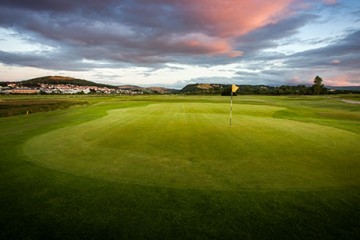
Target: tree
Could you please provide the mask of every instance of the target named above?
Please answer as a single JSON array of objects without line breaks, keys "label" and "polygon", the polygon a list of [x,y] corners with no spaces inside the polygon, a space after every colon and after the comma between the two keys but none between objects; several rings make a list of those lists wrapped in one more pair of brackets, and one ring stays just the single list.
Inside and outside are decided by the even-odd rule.
[{"label": "tree", "polygon": [[318,95],[323,92],[324,88],[324,84],[322,84],[323,81],[321,77],[317,76],[316,76],[314,80],[314,83],[312,87],[313,89],[313,93]]},{"label": "tree", "polygon": [[[224,96],[231,96],[232,89],[230,85],[229,87],[227,87],[222,91],[221,95]],[[233,96],[237,96],[237,93],[235,92],[234,91]]]}]

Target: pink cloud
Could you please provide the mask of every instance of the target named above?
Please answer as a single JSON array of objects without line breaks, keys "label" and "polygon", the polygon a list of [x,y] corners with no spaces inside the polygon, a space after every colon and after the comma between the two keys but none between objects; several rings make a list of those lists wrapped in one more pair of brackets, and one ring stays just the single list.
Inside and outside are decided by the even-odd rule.
[{"label": "pink cloud", "polygon": [[327,5],[333,5],[337,4],[337,0],[323,0],[323,2]]},{"label": "pink cloud", "polygon": [[325,78],[323,78],[325,85],[330,86],[344,86],[359,85],[359,83],[353,82],[355,81],[350,79],[353,79],[353,76],[349,75],[335,75],[337,76],[332,76]]},{"label": "pink cloud", "polygon": [[306,10],[308,10],[314,7],[313,6],[311,3],[303,1],[298,1],[300,2],[296,2],[295,7],[297,9]]},{"label": "pink cloud", "polygon": [[167,39],[162,39],[165,46],[170,51],[182,53],[202,54],[215,55],[225,55],[232,58],[237,57],[243,55],[243,51],[236,51],[232,49],[231,45],[227,39],[211,37],[201,33],[189,33],[191,34],[179,35],[175,34],[170,37],[165,38]]},{"label": "pink cloud", "polygon": [[[183,35],[177,34],[169,39],[162,39],[167,42],[167,46],[176,52],[215,55],[224,55],[232,58],[242,56],[244,52],[237,49],[233,49],[232,42],[235,37],[241,36],[266,25],[266,24],[273,23],[286,16],[290,13],[289,6],[295,0],[276,0],[272,1],[264,0],[254,0],[250,1],[246,0],[179,0],[170,2],[171,5],[175,5],[180,12],[182,17],[181,21],[185,21],[187,26],[191,29],[191,33]],[[168,3],[166,0],[161,0]]]},{"label": "pink cloud", "polygon": [[332,60],[330,63],[336,65],[341,63],[341,61],[337,59]]},{"label": "pink cloud", "polygon": [[302,79],[298,76],[296,75],[292,77],[289,82],[290,82],[290,83],[295,85],[296,83],[296,85],[301,84],[303,84]]},{"label": "pink cloud", "polygon": [[246,0],[225,0],[221,1],[217,0],[203,0],[199,1],[189,0],[180,1],[185,4],[186,11],[191,15],[189,17],[198,24],[208,33],[223,37],[230,37],[243,35],[267,24],[275,22],[283,16],[289,13],[288,7],[294,0],[276,0],[272,1],[264,0],[254,0],[250,1]]}]

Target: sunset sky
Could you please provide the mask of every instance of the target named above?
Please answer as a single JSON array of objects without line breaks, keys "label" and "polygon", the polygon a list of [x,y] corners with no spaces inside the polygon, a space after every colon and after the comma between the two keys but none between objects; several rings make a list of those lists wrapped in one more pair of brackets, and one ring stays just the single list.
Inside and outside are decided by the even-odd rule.
[{"label": "sunset sky", "polygon": [[0,7],[0,81],[15,81],[50,75],[69,76],[113,85],[128,84],[143,86],[160,86],[180,88],[190,83],[264,84],[269,85],[296,84],[311,84],[317,74],[323,78],[325,85],[360,85],[360,0],[173,0],[1,0]]}]

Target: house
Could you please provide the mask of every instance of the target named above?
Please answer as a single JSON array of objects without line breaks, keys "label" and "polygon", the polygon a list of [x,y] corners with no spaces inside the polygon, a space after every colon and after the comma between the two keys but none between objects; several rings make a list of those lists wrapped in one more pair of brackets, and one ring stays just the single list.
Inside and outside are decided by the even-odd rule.
[{"label": "house", "polygon": [[40,92],[41,91],[37,89],[23,88],[16,88],[8,90],[8,93],[13,94],[36,94]]}]

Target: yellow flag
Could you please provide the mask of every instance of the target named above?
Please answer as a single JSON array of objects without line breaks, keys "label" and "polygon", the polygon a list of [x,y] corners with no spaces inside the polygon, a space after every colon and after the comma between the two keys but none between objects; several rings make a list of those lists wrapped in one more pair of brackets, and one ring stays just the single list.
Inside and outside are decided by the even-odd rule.
[{"label": "yellow flag", "polygon": [[234,84],[232,84],[232,92],[234,93],[240,88]]}]

